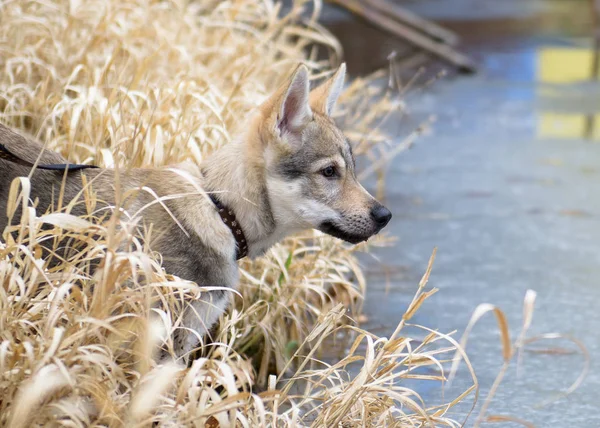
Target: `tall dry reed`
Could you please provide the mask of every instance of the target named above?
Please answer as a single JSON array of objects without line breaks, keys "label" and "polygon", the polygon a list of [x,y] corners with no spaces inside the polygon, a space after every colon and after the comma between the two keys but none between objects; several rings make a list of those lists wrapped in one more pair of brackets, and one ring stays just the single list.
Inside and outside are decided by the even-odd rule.
[{"label": "tall dry reed", "polygon": [[[98,216],[93,192],[84,191],[78,202],[87,206],[89,216],[72,217],[68,203],[53,213],[38,212],[29,198],[29,180],[24,178],[12,183],[9,216],[20,203],[24,211],[3,234],[0,243],[0,425],[12,427],[47,426],[230,426],[458,426],[446,413],[477,388],[477,384],[443,406],[429,407],[417,393],[403,386],[403,379],[445,380],[444,368],[454,352],[462,352],[451,336],[431,331],[419,342],[404,336],[403,327],[434,290],[426,290],[430,266],[395,333],[386,339],[356,327],[366,284],[354,252],[368,247],[352,247],[314,231],[287,239],[258,261],[241,263],[242,283],[233,307],[221,321],[213,341],[188,369],[176,363],[156,364],[156,347],[166,339],[166,348],[184,298],[198,296],[204,290],[161,271],[160,255],[152,253],[137,236],[130,218],[118,210]],[[75,162],[122,168],[160,166],[190,159],[198,162],[234,138],[247,112],[263,100],[299,61],[306,62],[316,80],[327,75],[341,61],[341,46],[317,21],[321,2],[296,1],[288,12],[272,0],[201,1],[85,0],[7,0],[0,3],[0,121],[28,132]],[[381,155],[400,152],[412,142],[413,137],[395,146],[378,124],[404,109],[396,90],[372,85],[370,79],[356,79],[343,93],[337,119],[361,156],[371,161],[363,175],[377,172],[386,160]],[[77,241],[76,249],[49,270],[41,256],[41,242]],[[348,342],[344,358],[333,362],[321,361],[322,344],[342,336]],[[421,367],[439,367],[440,375],[422,375]],[[387,243],[382,237],[374,245]]]}]

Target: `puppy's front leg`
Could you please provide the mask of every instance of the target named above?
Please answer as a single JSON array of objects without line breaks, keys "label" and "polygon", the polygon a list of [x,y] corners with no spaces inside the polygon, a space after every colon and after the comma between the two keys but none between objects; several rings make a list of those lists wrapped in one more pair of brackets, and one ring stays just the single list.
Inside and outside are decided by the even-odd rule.
[{"label": "puppy's front leg", "polygon": [[228,306],[231,296],[231,292],[219,290],[202,293],[199,299],[188,303],[183,316],[182,325],[176,332],[174,338],[174,346],[177,357],[183,357],[186,362],[193,351],[202,345],[208,332]]},{"label": "puppy's front leg", "polygon": [[[192,351],[200,346],[207,334],[227,307],[231,299],[232,291],[236,289],[239,279],[238,267],[233,251],[229,254],[212,244],[211,228],[207,226],[203,238],[191,230],[186,233],[177,225],[169,224],[169,228],[161,228],[163,232],[158,239],[151,244],[154,249],[163,255],[162,265],[165,271],[185,280],[193,282],[203,290],[196,298],[188,298],[180,307],[183,313],[174,314],[176,319],[181,317],[181,322],[174,335],[174,351],[177,357],[184,357],[188,360]],[[232,236],[230,244],[234,245]]]}]

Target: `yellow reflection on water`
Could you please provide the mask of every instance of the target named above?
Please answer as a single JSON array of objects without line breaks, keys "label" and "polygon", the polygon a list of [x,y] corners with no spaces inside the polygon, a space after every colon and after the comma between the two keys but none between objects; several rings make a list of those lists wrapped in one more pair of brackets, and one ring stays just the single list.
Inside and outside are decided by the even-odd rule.
[{"label": "yellow reflection on water", "polygon": [[538,78],[541,82],[548,83],[571,83],[591,80],[591,72],[594,59],[594,54],[591,49],[581,48],[545,47],[538,50]]},{"label": "yellow reflection on water", "polygon": [[[594,67],[594,63],[597,59],[592,49],[580,48],[545,47],[538,50],[537,59],[537,78],[539,82],[553,84],[565,84],[582,82],[594,80],[600,77],[598,70]],[[541,110],[538,114],[537,127],[537,138],[579,139],[584,138],[600,140],[600,131],[597,125],[600,121],[600,114],[545,112]]]},{"label": "yellow reflection on water", "polygon": [[537,129],[537,134],[538,138],[556,138],[560,139],[587,138],[600,140],[600,129],[597,125],[600,121],[600,114],[590,116],[582,114],[568,113],[540,112],[538,116]]}]

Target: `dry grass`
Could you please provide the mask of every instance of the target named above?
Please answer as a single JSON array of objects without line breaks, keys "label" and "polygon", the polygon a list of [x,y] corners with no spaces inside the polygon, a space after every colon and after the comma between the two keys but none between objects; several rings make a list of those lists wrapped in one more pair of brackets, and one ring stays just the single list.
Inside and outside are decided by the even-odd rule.
[{"label": "dry grass", "polygon": [[[315,232],[288,239],[259,261],[241,263],[242,283],[235,307],[222,320],[214,341],[189,369],[176,364],[156,365],[154,358],[157,346],[174,327],[183,296],[198,295],[202,289],[161,272],[159,256],[148,251],[125,216],[116,211],[100,219],[94,214],[94,194],[82,194],[91,216],[74,219],[66,206],[59,214],[38,213],[28,202],[28,179],[13,183],[10,212],[18,204],[25,206],[16,239],[4,230],[0,244],[0,426],[149,426],[153,421],[163,426],[403,426],[460,425],[446,416],[448,411],[477,388],[475,377],[473,387],[441,407],[430,407],[414,392],[402,386],[402,379],[415,378],[443,381],[450,357],[461,349],[451,337],[431,330],[421,342],[401,335],[405,324],[433,290],[425,291],[429,268],[410,307],[391,338],[381,338],[357,328],[353,320],[359,315],[366,282],[355,257],[357,249]],[[297,0],[284,16],[272,0],[202,1],[197,2],[114,0],[104,1],[10,0],[0,3],[0,117],[3,122],[30,132],[74,162],[121,168],[164,165],[187,159],[198,161],[233,138],[244,114],[261,102],[299,61],[307,62],[316,79],[326,75],[341,57],[339,43],[316,22],[320,1],[314,1],[315,13],[309,20],[300,15],[307,2]],[[379,167],[382,153],[396,153],[409,145],[412,138],[395,148],[376,125],[404,107],[394,92],[374,88],[368,79],[354,81],[344,93],[338,119],[361,156],[368,156]],[[49,272],[40,257],[40,242],[61,236],[84,242],[77,251]],[[319,360],[321,344],[339,336],[346,339],[349,348],[343,360],[327,363]],[[441,375],[422,375],[420,367],[437,366]],[[90,264],[99,263],[100,269],[90,274]]]}]

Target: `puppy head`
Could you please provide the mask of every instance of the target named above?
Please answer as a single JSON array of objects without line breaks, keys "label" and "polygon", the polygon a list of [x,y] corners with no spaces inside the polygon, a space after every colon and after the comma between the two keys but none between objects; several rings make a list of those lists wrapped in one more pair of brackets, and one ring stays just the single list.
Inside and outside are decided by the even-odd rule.
[{"label": "puppy head", "polygon": [[331,78],[311,92],[308,69],[301,64],[283,86],[261,106],[260,140],[263,148],[266,186],[273,215],[278,226],[291,231],[314,228],[351,243],[365,241],[386,226],[391,217],[391,212],[371,196],[356,179],[354,158],[351,145],[330,117],[343,87],[345,74],[345,66],[343,63]]}]

